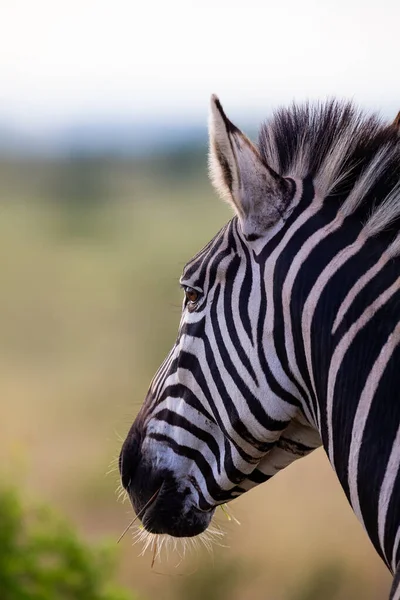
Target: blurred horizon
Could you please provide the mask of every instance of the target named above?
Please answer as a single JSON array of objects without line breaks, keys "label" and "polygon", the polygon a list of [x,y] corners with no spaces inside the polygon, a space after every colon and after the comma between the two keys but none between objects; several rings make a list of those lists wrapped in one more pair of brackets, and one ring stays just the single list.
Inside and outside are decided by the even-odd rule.
[{"label": "blurred horizon", "polygon": [[[152,155],[166,155],[171,152],[179,152],[185,149],[206,152],[208,138],[207,117],[202,124],[196,119],[189,119],[182,122],[171,120],[166,117],[153,121],[148,117],[148,121],[120,118],[95,120],[80,118],[60,126],[30,130],[23,126],[7,124],[0,114],[0,158],[16,158],[65,159],[72,155],[93,156],[107,156],[117,158],[133,158],[148,157]],[[236,124],[251,137],[256,138],[260,127],[273,111],[283,105],[278,105],[259,119],[253,113],[234,119],[226,106],[227,113]],[[386,107],[376,112],[389,121],[395,118],[400,107],[393,102],[387,102]],[[371,107],[358,105],[367,112],[372,112]]]},{"label": "blurred horizon", "polygon": [[329,97],[352,99],[364,109],[381,112],[386,118],[394,118],[399,109],[400,85],[394,66],[399,48],[397,27],[399,8],[389,0],[382,0],[378,8],[372,0],[329,0],[321,4],[318,0],[266,4],[258,0],[248,0],[245,12],[237,0],[204,1],[201,6],[193,0],[171,0],[167,4],[156,0],[132,3],[127,0],[71,0],[54,3],[49,0],[5,0],[2,4],[2,35],[0,41],[0,148],[2,153],[59,155],[78,150],[95,153],[146,154],[205,138],[210,94],[217,93],[230,118],[242,128],[254,129],[278,107],[306,100],[323,100]]}]

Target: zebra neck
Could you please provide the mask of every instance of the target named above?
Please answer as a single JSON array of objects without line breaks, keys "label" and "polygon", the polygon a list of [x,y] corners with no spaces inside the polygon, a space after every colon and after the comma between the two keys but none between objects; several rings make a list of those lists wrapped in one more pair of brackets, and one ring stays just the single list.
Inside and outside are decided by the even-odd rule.
[{"label": "zebra neck", "polygon": [[327,203],[306,220],[280,254],[274,268],[274,303],[276,324],[275,343],[281,363],[298,391],[306,415],[319,431],[324,447],[353,508],[380,554],[393,570],[399,560],[400,488],[400,398],[395,402],[392,397],[400,391],[399,347],[400,335],[400,292],[399,259],[393,259],[387,239],[367,238],[360,222],[350,226],[339,216],[333,203]]}]

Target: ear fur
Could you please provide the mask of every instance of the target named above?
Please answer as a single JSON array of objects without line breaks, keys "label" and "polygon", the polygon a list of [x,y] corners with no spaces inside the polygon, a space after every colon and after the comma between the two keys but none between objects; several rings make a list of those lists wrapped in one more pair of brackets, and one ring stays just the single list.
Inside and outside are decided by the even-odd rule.
[{"label": "ear fur", "polygon": [[397,115],[392,124],[392,125],[397,131],[400,136],[400,110]]},{"label": "ear fur", "polygon": [[211,180],[218,193],[232,205],[241,222],[243,230],[246,236],[259,237],[282,217],[293,195],[293,183],[274,172],[262,159],[257,148],[226,116],[217,96],[213,95],[211,99],[211,111],[209,123],[209,164]]}]

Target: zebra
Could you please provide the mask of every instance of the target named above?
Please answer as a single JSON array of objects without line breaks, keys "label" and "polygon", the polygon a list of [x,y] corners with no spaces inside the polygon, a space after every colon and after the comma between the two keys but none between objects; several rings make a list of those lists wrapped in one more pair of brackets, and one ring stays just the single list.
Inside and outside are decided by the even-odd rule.
[{"label": "zebra", "polygon": [[262,125],[256,145],[228,119],[217,96],[212,96],[209,125],[209,164],[211,180],[219,195],[231,205],[235,215],[185,267],[180,280],[184,298],[177,340],[152,380],[145,400],[123,444],[119,459],[120,479],[146,531],[178,537],[194,537],[207,529],[217,506],[228,502],[267,480],[295,460],[323,446],[352,507],[384,562],[394,575],[390,600],[400,600],[400,360],[400,113],[393,123],[385,123],[379,116],[366,114],[352,103],[334,100],[279,109]]}]

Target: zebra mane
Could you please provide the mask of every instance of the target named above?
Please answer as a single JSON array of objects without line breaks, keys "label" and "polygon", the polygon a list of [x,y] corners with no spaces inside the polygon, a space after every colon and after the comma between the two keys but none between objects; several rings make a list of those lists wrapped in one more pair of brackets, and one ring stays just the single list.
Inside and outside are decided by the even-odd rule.
[{"label": "zebra mane", "polygon": [[319,195],[325,197],[334,195],[342,204],[341,210],[346,216],[360,208],[364,209],[366,216],[373,221],[374,234],[381,231],[400,217],[400,145],[399,128],[396,123],[386,124],[379,116],[365,114],[351,103],[332,100],[317,104],[292,105],[289,109],[280,109],[262,126],[259,138],[259,150],[264,161],[278,173],[284,176],[312,177]]}]

